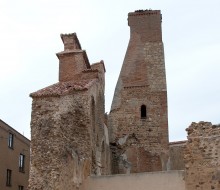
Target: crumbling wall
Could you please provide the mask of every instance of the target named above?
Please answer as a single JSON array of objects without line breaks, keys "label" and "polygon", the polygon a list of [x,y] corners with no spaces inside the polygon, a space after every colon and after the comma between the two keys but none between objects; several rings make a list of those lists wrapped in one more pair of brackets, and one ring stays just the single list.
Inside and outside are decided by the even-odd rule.
[{"label": "crumbling wall", "polygon": [[31,167],[29,185],[29,190],[38,190],[42,189],[49,190],[63,190],[61,189],[71,190],[80,189],[83,180],[91,174],[99,175],[104,174],[108,174],[110,171],[109,147],[107,130],[104,121],[104,108],[105,68],[103,60],[91,66],[85,51],[81,50],[81,46],[75,33],[69,34],[61,35],[64,45],[64,51],[57,54],[59,61],[59,82],[35,92],[30,95],[33,99],[32,107],[31,130]]},{"label": "crumbling wall", "polygon": [[146,10],[141,12],[137,11],[128,14],[128,22],[131,34],[127,50],[115,90],[108,122],[111,146],[112,154],[112,172],[116,174],[121,173],[133,173],[166,170],[169,149],[168,144],[168,132],[167,99],[166,82],[164,56],[161,28],[161,16],[160,11],[154,10]]},{"label": "crumbling wall", "polygon": [[[145,87],[141,87],[139,88],[131,88],[125,89],[122,93],[122,101],[120,109],[114,110],[110,113],[109,120],[109,126],[113,127],[110,128],[111,139],[112,161],[113,161],[112,165],[113,173],[132,173],[152,171],[157,171],[166,170],[166,162],[168,159],[168,140],[166,117],[167,119],[166,110],[166,93],[162,92],[152,93]],[[147,118],[141,118],[140,108],[144,101],[147,106]],[[161,109],[161,105],[165,106]]]},{"label": "crumbling wall", "polygon": [[87,96],[81,94],[80,96],[72,95],[57,97],[34,98],[32,105],[31,137],[31,167],[29,185],[29,189],[75,189],[81,184],[82,180],[90,174],[90,169],[91,161],[90,157],[91,153],[91,141],[89,125],[90,121],[89,114],[87,110]]},{"label": "crumbling wall", "polygon": [[31,145],[31,168],[29,184],[29,189],[55,189],[59,190],[64,189],[69,189],[73,190],[79,188],[85,178],[91,174],[99,175],[104,174],[108,174],[110,171],[109,148],[108,137],[106,133],[107,130],[104,124],[104,96],[102,96],[102,88],[96,84],[88,91],[79,91],[72,94],[63,96],[39,97],[34,97],[32,107],[31,135],[32,140]]},{"label": "crumbling wall", "polygon": [[98,92],[94,93],[96,94],[91,96],[91,109],[90,107],[92,126],[91,134],[92,154],[92,169],[91,173],[95,175],[101,175],[110,174],[110,157],[109,159],[110,153],[109,146],[108,131],[107,127],[104,123],[104,98],[103,91],[101,90],[99,91],[95,90]]},{"label": "crumbling wall", "polygon": [[185,178],[187,190],[209,190],[213,189],[215,190],[220,189],[220,126],[214,125],[209,122],[204,122],[194,123],[194,122],[186,129],[188,133],[188,140],[186,144],[186,147],[184,155],[185,167]]},{"label": "crumbling wall", "polygon": [[[129,13],[128,20],[128,25],[130,26],[131,36],[124,61],[115,91],[109,116],[109,123],[110,138],[112,153],[112,158],[113,162],[112,167],[113,173],[132,173],[148,171],[157,171],[166,169],[166,163],[168,152],[168,131],[167,112],[166,89],[166,83],[163,50],[163,45],[161,37],[161,18],[160,11],[145,11],[140,14],[137,12]],[[146,110],[144,118],[141,115],[141,107],[145,106]],[[121,139],[124,139],[124,144],[120,143]],[[155,35],[149,35],[152,31]]]}]

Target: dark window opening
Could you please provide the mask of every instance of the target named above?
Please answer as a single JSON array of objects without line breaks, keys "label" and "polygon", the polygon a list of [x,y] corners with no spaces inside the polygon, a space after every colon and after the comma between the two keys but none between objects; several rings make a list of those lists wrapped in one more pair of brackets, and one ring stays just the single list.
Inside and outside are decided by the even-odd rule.
[{"label": "dark window opening", "polygon": [[11,133],[9,133],[8,140],[8,147],[13,149],[14,135]]},{"label": "dark window opening", "polygon": [[92,129],[95,134],[96,129],[95,124],[95,102],[93,97],[92,96],[91,105],[91,119]]},{"label": "dark window opening", "polygon": [[24,165],[25,167],[25,155],[21,154],[19,156],[19,170],[20,172],[24,172],[24,167],[25,169]]},{"label": "dark window opening", "polygon": [[147,117],[147,112],[146,107],[147,106],[143,105],[141,107],[141,118],[143,119]]},{"label": "dark window opening", "polygon": [[7,175],[6,182],[6,186],[11,186],[11,180],[12,174],[12,170],[7,169]]},{"label": "dark window opening", "polygon": [[20,186],[19,184],[18,189],[19,190],[24,190],[24,186]]}]

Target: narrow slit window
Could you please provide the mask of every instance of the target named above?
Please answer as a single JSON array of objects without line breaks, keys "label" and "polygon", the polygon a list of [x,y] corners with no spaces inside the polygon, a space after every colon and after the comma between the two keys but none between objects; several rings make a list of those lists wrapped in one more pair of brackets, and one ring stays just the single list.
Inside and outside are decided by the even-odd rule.
[{"label": "narrow slit window", "polygon": [[12,170],[8,169],[7,170],[7,175],[6,182],[6,186],[11,186]]},{"label": "narrow slit window", "polygon": [[15,136],[11,133],[9,133],[8,138],[8,147],[12,149],[13,149],[14,137]]},{"label": "narrow slit window", "polygon": [[25,163],[25,155],[21,154],[19,156],[19,170],[20,172],[24,172],[25,170],[24,171],[25,167],[24,169]]},{"label": "narrow slit window", "polygon": [[147,106],[143,105],[141,107],[141,118],[143,119],[147,117],[147,112],[146,107]]}]

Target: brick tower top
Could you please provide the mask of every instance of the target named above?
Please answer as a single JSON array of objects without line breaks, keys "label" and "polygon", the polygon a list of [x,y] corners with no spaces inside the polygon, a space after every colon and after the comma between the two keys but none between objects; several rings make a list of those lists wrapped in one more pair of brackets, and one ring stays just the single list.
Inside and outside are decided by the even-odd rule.
[{"label": "brick tower top", "polygon": [[134,12],[130,12],[128,15],[128,24],[130,27],[131,36],[132,35],[138,34],[141,35],[142,40],[146,42],[149,41],[153,42],[154,41],[162,41],[161,22],[161,18],[162,18],[160,10],[138,10]]},{"label": "brick tower top", "polygon": [[128,13],[128,24],[130,28],[130,38],[127,50],[118,81],[116,86],[115,93],[112,104],[111,110],[117,109],[121,103],[121,94],[124,88],[133,87],[138,87],[145,86],[148,90],[153,91],[166,91],[166,79],[165,75],[163,47],[162,38],[162,33],[161,20],[162,16],[160,10],[136,10],[138,11]]}]

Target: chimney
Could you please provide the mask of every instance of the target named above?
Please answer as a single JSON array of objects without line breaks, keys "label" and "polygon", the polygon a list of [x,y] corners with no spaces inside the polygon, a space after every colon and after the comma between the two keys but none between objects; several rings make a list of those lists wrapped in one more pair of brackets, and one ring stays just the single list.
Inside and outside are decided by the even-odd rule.
[{"label": "chimney", "polygon": [[81,49],[81,46],[76,34],[77,33],[72,33],[70,34],[61,34],[61,38],[63,42],[64,46],[64,51],[61,52],[56,54],[59,60],[59,81],[62,82],[74,80],[75,75],[81,73],[82,71],[90,68],[90,64],[87,56],[86,51]]},{"label": "chimney", "polygon": [[60,35],[64,45],[64,51],[72,50],[76,49],[81,50],[81,46],[77,37],[76,33],[72,33],[70,34],[62,34]]}]

